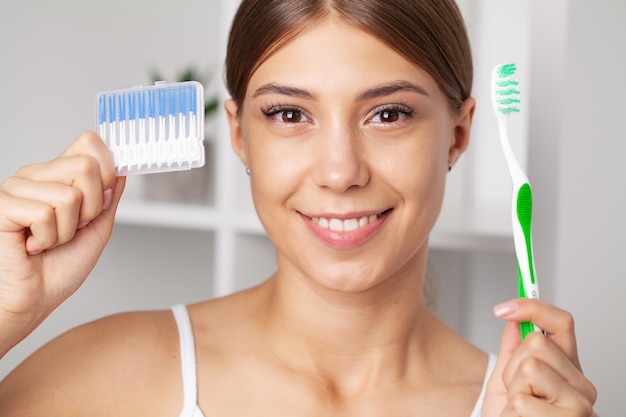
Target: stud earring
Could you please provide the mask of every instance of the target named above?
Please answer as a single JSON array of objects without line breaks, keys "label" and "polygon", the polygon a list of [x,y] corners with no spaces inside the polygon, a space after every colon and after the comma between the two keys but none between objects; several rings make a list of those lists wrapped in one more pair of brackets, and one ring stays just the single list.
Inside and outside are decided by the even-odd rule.
[{"label": "stud earring", "polygon": [[452,169],[452,165],[450,163],[448,166],[448,171],[449,173]]},{"label": "stud earring", "polygon": [[249,176],[250,176],[251,172],[250,173],[250,168],[246,166],[245,169],[246,174]]}]

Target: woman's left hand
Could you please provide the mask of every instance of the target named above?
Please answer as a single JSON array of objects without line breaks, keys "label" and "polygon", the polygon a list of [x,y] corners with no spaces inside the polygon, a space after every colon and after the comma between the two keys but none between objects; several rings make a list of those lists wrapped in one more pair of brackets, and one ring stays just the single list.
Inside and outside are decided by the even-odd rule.
[{"label": "woman's left hand", "polygon": [[[587,417],[594,416],[593,409],[597,394],[595,387],[583,374],[578,357],[573,318],[569,312],[557,308],[543,301],[527,299],[516,299],[493,307],[496,316],[508,321],[503,335],[497,364],[487,386],[481,417],[533,417],[537,416],[566,417]],[[546,335],[537,332],[529,334],[522,343],[520,339],[519,322],[532,322],[545,331]]]}]

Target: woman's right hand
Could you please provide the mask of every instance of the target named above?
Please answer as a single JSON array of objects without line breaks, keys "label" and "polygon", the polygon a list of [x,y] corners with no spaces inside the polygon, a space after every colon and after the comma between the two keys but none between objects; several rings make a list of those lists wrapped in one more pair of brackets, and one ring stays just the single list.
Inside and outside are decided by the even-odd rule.
[{"label": "woman's right hand", "polygon": [[59,305],[80,287],[95,265],[111,235],[116,207],[124,188],[125,177],[116,177],[112,159],[102,140],[94,132],[84,132],[59,157],[49,162],[26,166],[0,184],[0,357],[30,333]]}]

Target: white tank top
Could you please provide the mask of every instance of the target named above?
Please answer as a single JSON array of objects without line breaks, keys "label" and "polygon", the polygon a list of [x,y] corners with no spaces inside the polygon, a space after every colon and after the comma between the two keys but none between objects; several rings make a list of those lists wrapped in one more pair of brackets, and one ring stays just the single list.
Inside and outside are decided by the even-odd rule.
[{"label": "white tank top", "polygon": [[[181,360],[184,395],[184,402],[180,417],[204,417],[204,415],[197,405],[197,377],[194,339],[193,332],[189,316],[185,305],[177,305],[171,308],[178,328],[180,343]],[[480,417],[481,410],[487,382],[496,364],[496,356],[490,354],[481,392],[470,417]]]}]

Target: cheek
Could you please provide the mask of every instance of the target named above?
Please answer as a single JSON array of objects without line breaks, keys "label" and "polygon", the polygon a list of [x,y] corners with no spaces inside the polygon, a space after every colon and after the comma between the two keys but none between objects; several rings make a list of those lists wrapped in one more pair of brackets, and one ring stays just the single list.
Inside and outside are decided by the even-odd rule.
[{"label": "cheek", "polygon": [[301,181],[304,170],[304,165],[300,154],[288,146],[277,146],[262,140],[254,141],[254,138],[249,144],[251,179],[251,185],[253,200],[259,210],[265,204],[272,204],[281,203],[296,190]]},{"label": "cheek", "polygon": [[426,194],[439,193],[443,192],[447,162],[447,152],[443,145],[444,139],[435,135],[420,135],[417,139],[409,141],[403,146],[396,149],[384,160],[378,159],[380,172],[386,172],[388,184],[396,184],[397,190],[409,196],[422,196]]}]

